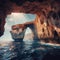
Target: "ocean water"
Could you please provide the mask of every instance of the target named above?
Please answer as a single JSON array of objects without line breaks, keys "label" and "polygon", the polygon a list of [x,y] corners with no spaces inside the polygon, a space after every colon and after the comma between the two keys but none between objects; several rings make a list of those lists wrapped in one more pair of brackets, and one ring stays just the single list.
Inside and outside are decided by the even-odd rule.
[{"label": "ocean water", "polygon": [[53,45],[45,44],[41,44],[40,41],[34,40],[27,40],[20,42],[21,41],[15,42],[16,41],[5,42],[0,42],[0,60],[57,60],[55,59],[60,60],[60,46]]}]

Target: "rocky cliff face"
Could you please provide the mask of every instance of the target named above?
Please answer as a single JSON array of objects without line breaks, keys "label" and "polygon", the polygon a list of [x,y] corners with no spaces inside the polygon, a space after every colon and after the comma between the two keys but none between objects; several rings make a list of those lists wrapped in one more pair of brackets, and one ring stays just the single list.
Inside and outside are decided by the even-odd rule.
[{"label": "rocky cliff face", "polygon": [[[47,17],[42,14],[40,15],[36,15],[36,19],[34,21],[25,23],[24,24],[20,24],[14,25],[12,26],[12,30],[19,28],[22,28],[23,32],[25,28],[26,30],[27,27],[31,28],[32,31],[35,37],[34,38],[38,39],[36,38],[42,39],[46,39],[47,40],[52,39],[50,40],[54,39],[58,39],[56,40],[60,39],[59,36],[60,38],[60,20],[58,16],[59,15],[56,15],[56,13],[52,11],[53,12],[49,13]],[[57,16],[54,17],[52,16],[55,15]]]},{"label": "rocky cliff face", "polygon": [[[36,20],[37,21],[41,19],[41,23],[43,23],[43,21],[48,20],[48,22],[50,22],[49,24],[50,24],[49,26],[52,24],[53,25],[55,24],[56,26],[55,26],[56,28],[55,29],[59,31],[59,27],[60,25],[59,25],[60,23],[58,21],[60,21],[60,3],[59,3],[60,1],[59,0],[33,0],[33,1],[32,0],[27,0],[25,1],[25,0],[0,0],[0,36],[3,35],[3,32],[4,32],[4,24],[5,24],[5,19],[7,15],[13,12],[23,12],[23,13],[31,13],[31,14],[36,14],[38,16],[38,18],[36,17],[36,19],[38,19],[38,20]],[[44,30],[46,28],[44,27],[43,31],[46,31]],[[40,26],[45,25],[45,23]],[[40,29],[36,29],[40,31]],[[51,30],[53,29],[50,27]],[[36,23],[36,26],[37,26],[37,23]],[[42,34],[39,32],[39,34]],[[56,29],[57,27],[58,29]],[[50,34],[51,35],[52,33]],[[59,20],[57,21],[57,20]],[[54,4],[53,3],[54,3]],[[52,22],[53,22],[53,23]],[[57,23],[56,23],[57,22]],[[50,23],[51,23],[51,24]],[[40,24],[39,24],[40,25]],[[42,28],[41,28],[42,29]],[[49,29],[49,28],[48,29]],[[45,34],[45,33],[44,33]]]},{"label": "rocky cliff face", "polygon": [[[55,18],[52,16],[53,14],[49,15],[48,14],[48,18],[42,15],[38,16],[37,14],[35,21],[35,25],[37,30],[38,37],[41,38],[51,38],[55,37],[55,35],[60,37],[60,26],[59,28],[60,24],[60,20],[58,16],[59,15],[56,16],[55,17]],[[54,12],[51,13],[55,13],[55,15],[57,14],[56,13]]]}]

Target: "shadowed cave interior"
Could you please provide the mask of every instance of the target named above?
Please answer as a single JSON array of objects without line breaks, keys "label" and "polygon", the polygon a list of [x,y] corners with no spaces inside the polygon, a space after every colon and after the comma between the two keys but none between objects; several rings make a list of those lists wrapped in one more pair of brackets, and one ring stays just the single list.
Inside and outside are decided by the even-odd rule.
[{"label": "shadowed cave interior", "polygon": [[[36,22],[39,21],[41,19],[41,21],[43,25],[43,21],[42,20],[44,20],[44,21],[47,20],[48,22],[51,22],[51,23],[48,24],[49,25],[50,24],[51,29],[50,30],[55,30],[51,28],[55,28],[51,26],[51,24],[54,25],[56,28],[55,29],[57,28],[58,35],[60,36],[60,29],[59,28],[60,28],[60,0],[27,0],[26,2],[25,0],[0,0],[0,36],[2,36],[4,34],[4,25],[5,25],[5,19],[8,14],[11,14],[11,12],[23,12],[23,13],[27,13],[28,14],[28,13],[35,14],[37,15],[37,19]],[[56,50],[52,51],[53,52],[53,54],[50,54],[50,52],[47,53],[46,55],[43,57],[43,60],[60,60],[60,57],[59,57],[60,56],[59,53],[56,53],[56,52],[58,52],[58,50],[57,51]],[[53,5],[52,3],[54,3]],[[36,24],[36,26],[38,25]],[[54,22],[52,23],[52,22]],[[55,33],[57,35],[57,34]],[[41,25],[40,25],[41,26]],[[43,31],[44,31],[44,30]],[[59,41],[58,41],[59,42]],[[36,53],[35,53],[36,54]],[[56,53],[56,54],[55,53]]]}]

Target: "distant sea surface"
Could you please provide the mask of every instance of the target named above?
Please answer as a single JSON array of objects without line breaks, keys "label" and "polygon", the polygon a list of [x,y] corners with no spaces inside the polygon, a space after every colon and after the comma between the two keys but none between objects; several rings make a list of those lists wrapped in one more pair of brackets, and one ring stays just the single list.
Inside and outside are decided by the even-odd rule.
[{"label": "distant sea surface", "polygon": [[[22,42],[18,41],[18,42],[13,41],[7,42],[0,42],[0,60],[49,60],[50,59],[51,60],[55,60],[56,58],[54,57],[59,57],[56,59],[59,60],[58,58],[60,58],[59,55],[60,57],[60,46],[55,46],[57,45],[52,46],[54,45],[45,44],[41,44],[40,41],[32,40],[26,40]],[[52,56],[52,57],[51,58],[51,56]],[[47,59],[46,58],[47,56]]]}]

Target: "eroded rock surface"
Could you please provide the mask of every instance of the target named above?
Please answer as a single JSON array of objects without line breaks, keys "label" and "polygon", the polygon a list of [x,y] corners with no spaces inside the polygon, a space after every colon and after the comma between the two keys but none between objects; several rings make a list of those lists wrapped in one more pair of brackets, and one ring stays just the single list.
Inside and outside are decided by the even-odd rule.
[{"label": "eroded rock surface", "polygon": [[[49,17],[49,14],[47,20],[45,16],[41,14],[42,15],[37,16],[39,15],[36,15],[36,19],[34,21],[30,22],[29,22],[22,24],[13,25],[12,27],[12,31],[16,33],[15,31],[17,31],[17,33],[20,33],[16,30],[18,29],[22,29],[22,32],[28,27],[31,29],[34,35],[34,38],[36,39],[40,39],[43,40],[41,39],[46,40],[51,42],[52,39],[53,41],[56,40],[58,42],[60,42],[59,40],[60,38],[60,27],[59,26],[60,20],[59,20],[58,19],[59,19],[56,15],[55,19],[54,17],[51,16],[53,16],[52,13]],[[57,21],[58,20],[58,22],[59,22],[58,25],[56,25]],[[54,13],[56,12],[51,12]],[[57,17],[57,19],[56,21],[56,19]]]},{"label": "eroded rock surface", "polygon": [[[59,25],[60,23],[58,21],[60,21],[60,1],[59,0],[0,0],[0,36],[3,35],[3,32],[4,32],[4,24],[5,24],[5,19],[8,14],[12,13],[12,12],[19,12],[20,13],[20,12],[23,12],[23,13],[37,14],[39,16],[39,19],[37,21],[41,19],[42,22],[43,23],[43,20],[48,20],[49,22],[53,22],[53,25],[56,22],[56,26],[59,27]],[[60,31],[58,27],[58,31]],[[51,17],[53,17],[53,19]],[[58,20],[57,22],[56,20]],[[52,13],[55,12],[55,13]],[[50,16],[52,16],[50,17]],[[59,23],[59,24],[58,23]],[[52,28],[51,29],[52,29]],[[44,30],[44,29],[43,30]]]}]

